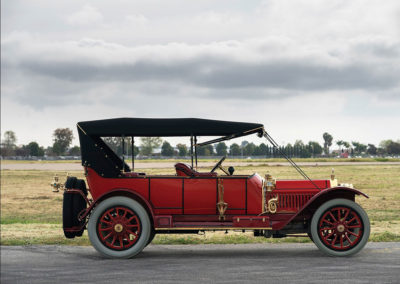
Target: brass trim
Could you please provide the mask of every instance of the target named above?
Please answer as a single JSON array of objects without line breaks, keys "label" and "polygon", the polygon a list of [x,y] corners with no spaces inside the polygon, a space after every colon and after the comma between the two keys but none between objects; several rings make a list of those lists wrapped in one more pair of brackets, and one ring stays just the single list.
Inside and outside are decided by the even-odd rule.
[{"label": "brass trim", "polygon": [[261,129],[259,130],[264,129],[264,127],[259,127],[246,131],[243,132],[244,134],[255,131],[256,130]]},{"label": "brass trim", "polygon": [[266,191],[271,192],[276,188],[276,179],[272,177],[272,175],[268,173],[265,176],[265,185]]},{"label": "brass trim", "polygon": [[122,232],[123,228],[123,225],[121,224],[117,224],[114,226],[114,230],[118,233]]},{"label": "brass trim", "polygon": [[77,122],[77,126],[86,136],[87,134],[81,127]]},{"label": "brass trim", "polygon": [[261,215],[262,214],[266,211],[266,206],[265,208],[266,202],[266,194],[265,181],[266,180],[262,179],[262,206],[261,213],[262,211]]},{"label": "brass trim", "polygon": [[337,226],[337,231],[340,233],[344,232],[345,228],[346,227],[342,224],[341,224]]},{"label": "brass trim", "polygon": [[170,228],[155,228],[156,232],[158,230],[256,230],[272,230],[272,227],[182,227],[176,228],[172,227]]},{"label": "brass trim", "polygon": [[277,212],[277,206],[278,208],[277,204],[279,199],[279,196],[274,197],[276,198],[270,198],[268,202],[268,209],[269,213],[272,213],[273,214]]},{"label": "brass trim", "polygon": [[226,211],[228,207],[228,203],[224,202],[224,189],[222,180],[218,178],[218,198],[219,200],[217,204],[217,208],[219,213],[219,220],[225,220],[225,211]]},{"label": "brass trim", "polygon": [[332,170],[330,180],[330,187],[336,187],[338,186],[338,182],[336,178],[335,177],[335,172],[333,167]]},{"label": "brass trim", "polygon": [[[53,178],[53,180],[50,184],[53,190],[51,191],[55,192],[59,192],[61,190],[66,190],[65,186],[65,182],[61,182],[60,179],[56,173]],[[67,173],[67,178],[69,177],[69,173]]]}]

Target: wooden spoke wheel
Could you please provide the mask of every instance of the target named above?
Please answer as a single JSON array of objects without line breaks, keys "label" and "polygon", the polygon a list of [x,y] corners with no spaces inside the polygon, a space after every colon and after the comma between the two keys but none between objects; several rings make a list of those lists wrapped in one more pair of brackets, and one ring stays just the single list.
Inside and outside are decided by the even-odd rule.
[{"label": "wooden spoke wheel", "polygon": [[102,255],[113,258],[130,258],[141,252],[147,244],[149,240],[152,228],[147,212],[139,203],[132,199],[125,197],[112,197],[101,202],[94,210],[89,220],[88,227],[89,238],[93,245]]},{"label": "wooden spoke wheel", "polygon": [[368,217],[364,210],[357,204],[352,201],[345,199],[334,199],[323,204],[315,213],[312,219],[311,226],[311,233],[312,239],[319,249],[330,255],[337,256],[344,256],[354,254],[360,251],[366,245],[370,232],[370,226]]},{"label": "wooden spoke wheel", "polygon": [[122,250],[127,249],[131,247],[136,243],[140,236],[141,232],[141,225],[138,217],[134,211],[129,208],[120,206],[122,207],[113,207],[105,211],[100,217],[97,227],[97,233],[99,238],[104,245],[114,250]]}]

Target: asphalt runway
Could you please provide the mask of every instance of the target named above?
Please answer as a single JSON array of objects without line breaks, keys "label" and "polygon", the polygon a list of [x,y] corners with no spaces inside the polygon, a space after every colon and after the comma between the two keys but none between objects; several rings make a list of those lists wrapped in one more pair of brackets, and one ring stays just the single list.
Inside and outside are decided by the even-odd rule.
[{"label": "asphalt runway", "polygon": [[358,254],[352,257],[341,258],[325,256],[312,244],[263,244],[229,245],[150,245],[139,255],[135,259],[121,260],[105,259],[100,257],[92,247],[54,246],[1,246],[1,283],[189,283],[243,283],[247,282],[258,283],[400,283],[400,241],[391,243],[370,243]]}]

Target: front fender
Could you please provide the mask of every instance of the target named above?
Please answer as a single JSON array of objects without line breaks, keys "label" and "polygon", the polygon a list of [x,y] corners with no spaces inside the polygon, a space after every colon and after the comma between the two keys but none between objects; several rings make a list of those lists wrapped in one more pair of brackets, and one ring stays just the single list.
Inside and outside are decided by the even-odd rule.
[{"label": "front fender", "polygon": [[348,187],[344,187],[338,186],[339,187],[334,187],[322,190],[315,195],[305,204],[301,207],[299,211],[295,214],[285,223],[283,227],[288,224],[298,216],[303,214],[310,211],[312,215],[316,209],[323,203],[329,200],[337,198],[345,198],[354,201],[356,195],[361,195],[369,199],[368,195],[356,189]]}]

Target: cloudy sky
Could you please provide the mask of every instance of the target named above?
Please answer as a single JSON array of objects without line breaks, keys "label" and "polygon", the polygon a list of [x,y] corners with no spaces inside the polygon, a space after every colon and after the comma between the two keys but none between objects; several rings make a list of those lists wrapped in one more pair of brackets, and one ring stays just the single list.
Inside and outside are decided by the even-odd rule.
[{"label": "cloudy sky", "polygon": [[293,143],[295,139],[322,141],[322,133],[328,131],[338,140],[357,141],[377,144],[384,139],[400,140],[400,2],[396,0],[375,1],[357,0],[305,1],[277,0],[255,1],[177,1],[134,1],[130,0],[106,1],[58,1],[48,0],[26,1],[1,1],[1,131],[12,130],[16,132],[19,145],[35,141],[48,147],[52,142],[52,132],[59,127],[75,128],[77,121],[117,117],[194,117],[263,123],[279,143]]}]

